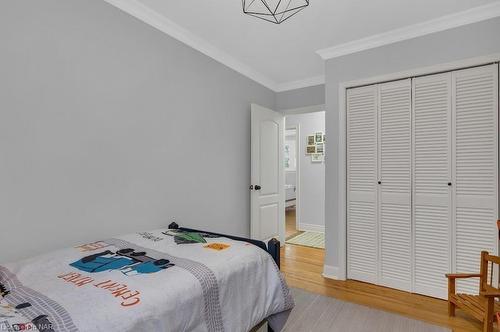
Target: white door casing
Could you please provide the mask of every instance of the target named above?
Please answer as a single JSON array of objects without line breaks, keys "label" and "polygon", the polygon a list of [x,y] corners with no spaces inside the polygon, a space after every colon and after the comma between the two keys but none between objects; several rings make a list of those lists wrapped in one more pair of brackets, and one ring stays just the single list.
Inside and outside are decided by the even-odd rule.
[{"label": "white door casing", "polygon": [[283,245],[285,240],[285,194],[284,171],[284,130],[285,123],[283,114],[265,108],[252,103],[251,108],[251,238],[259,240],[267,240],[277,236]]}]

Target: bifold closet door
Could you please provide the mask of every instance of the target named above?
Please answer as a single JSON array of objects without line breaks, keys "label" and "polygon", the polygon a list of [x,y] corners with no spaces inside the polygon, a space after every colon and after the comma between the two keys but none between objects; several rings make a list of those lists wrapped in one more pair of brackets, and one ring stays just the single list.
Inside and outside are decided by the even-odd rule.
[{"label": "bifold closet door", "polygon": [[[480,256],[481,249],[497,254],[498,232],[496,226],[496,221],[498,217],[498,200],[497,196],[498,182],[498,64],[453,72],[452,76],[454,135],[454,184],[455,204],[454,210],[455,228],[455,256],[454,263],[456,272],[479,272]],[[469,281],[459,281],[457,289],[462,292],[478,292],[478,281]]]},{"label": "bifold closet door", "polygon": [[386,286],[403,290],[411,291],[412,264],[411,259],[411,132],[411,79],[386,83],[378,85],[379,94],[378,100],[379,104],[378,153],[379,172],[378,191],[379,262],[379,284]]},{"label": "bifold closet door", "polygon": [[451,187],[452,173],[451,136],[452,132],[451,113],[451,73],[447,73],[414,78],[413,83],[413,244],[414,270],[413,285],[413,292],[443,298],[447,297],[447,281],[444,274],[451,272],[451,247],[452,221],[451,217],[452,191]]},{"label": "bifold closet door", "polygon": [[348,278],[374,283],[377,282],[378,265],[377,206],[377,93],[377,86],[366,86],[368,87],[355,88],[347,90],[347,216],[347,268]]},{"label": "bifold closet door", "polygon": [[[447,298],[447,280],[444,275],[450,272],[479,272],[480,252],[484,250],[498,254],[498,174],[498,63],[474,68],[357,88],[347,89],[347,266],[348,278],[369,282],[441,298]],[[478,281],[459,280],[457,284],[457,291],[470,293],[478,291]]]}]

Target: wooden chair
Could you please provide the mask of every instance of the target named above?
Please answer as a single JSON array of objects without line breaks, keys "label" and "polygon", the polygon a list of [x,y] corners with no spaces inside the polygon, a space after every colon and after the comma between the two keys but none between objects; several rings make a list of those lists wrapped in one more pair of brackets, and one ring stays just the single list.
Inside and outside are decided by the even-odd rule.
[{"label": "wooden chair", "polygon": [[[496,312],[500,312],[500,304],[495,302],[495,298],[500,297],[500,289],[498,287],[493,287],[493,269],[494,265],[500,265],[500,257],[491,255],[484,250],[481,254],[480,274],[467,274],[463,273],[451,274],[446,274],[448,281],[448,312],[449,316],[455,316],[455,310],[457,306],[477,319],[483,322],[483,332],[489,332],[493,331],[493,322]],[[479,289],[479,295],[456,294],[456,279],[472,278],[476,277],[480,278]],[[490,278],[488,278],[488,271],[490,271]],[[488,267],[491,262],[491,268]]]}]

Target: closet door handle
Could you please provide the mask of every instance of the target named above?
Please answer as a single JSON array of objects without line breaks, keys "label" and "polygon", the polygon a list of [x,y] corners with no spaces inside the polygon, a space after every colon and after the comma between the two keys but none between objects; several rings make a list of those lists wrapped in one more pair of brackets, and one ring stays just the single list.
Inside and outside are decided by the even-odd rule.
[{"label": "closet door handle", "polygon": [[452,182],[448,182],[448,186],[452,186]]},{"label": "closet door handle", "polygon": [[380,181],[378,181],[379,186],[382,182]]}]

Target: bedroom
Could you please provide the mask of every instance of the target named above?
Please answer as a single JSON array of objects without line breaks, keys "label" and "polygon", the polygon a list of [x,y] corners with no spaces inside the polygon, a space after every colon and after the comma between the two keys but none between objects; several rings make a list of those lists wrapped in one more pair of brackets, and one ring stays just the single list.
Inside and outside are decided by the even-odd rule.
[{"label": "bedroom", "polygon": [[[385,82],[411,80],[406,91],[407,111],[413,113],[413,85],[422,77],[438,74],[448,75],[450,88],[458,71],[495,66],[500,59],[500,10],[498,1],[370,1],[315,1],[280,25],[243,14],[240,1],[211,2],[195,0],[179,2],[163,1],[4,0],[0,1],[0,266],[21,263],[30,257],[47,257],[63,248],[79,246],[126,234],[143,234],[141,244],[156,238],[175,239],[163,233],[174,220],[179,226],[247,238],[251,237],[252,211],[250,185],[263,185],[251,177],[251,103],[272,110],[284,117],[288,111],[319,106],[324,109],[327,140],[325,147],[325,253],[286,244],[281,252],[281,269],[294,295],[296,307],[287,324],[310,323],[307,327],[292,326],[292,330],[361,330],[389,321],[426,325],[421,330],[437,327],[459,331],[480,331],[484,323],[458,308],[456,318],[448,318],[446,296],[418,291],[415,286],[414,248],[393,241],[400,256],[393,267],[409,269],[405,283],[386,283],[379,279],[381,257],[372,254],[383,250],[377,238],[361,232],[370,250],[350,251],[347,243],[357,243],[349,232],[348,205],[348,174],[347,157],[351,130],[347,130],[348,106],[345,97],[360,86],[374,86],[374,96]],[[448,251],[443,264],[427,263],[435,269],[440,291],[447,291],[445,272],[478,273],[481,249],[497,255],[498,190],[497,153],[495,148],[476,158],[486,166],[476,165],[477,178],[493,195],[471,201],[480,210],[486,202],[495,201],[491,214],[477,211],[478,228],[465,224],[466,233],[446,233]],[[110,278],[100,278],[68,264],[77,263],[77,255],[49,280],[71,294],[108,279],[119,283],[124,274],[115,270]],[[348,316],[358,313],[363,318],[327,326],[334,314],[317,317],[305,309],[304,298],[315,304],[339,300]],[[455,187],[453,127],[450,120],[448,146],[450,152],[448,178],[440,178],[453,208]],[[454,242],[465,237],[482,239],[466,248],[464,264],[456,261]],[[225,330],[243,330],[266,315],[249,311],[245,323],[225,322]],[[369,173],[374,185],[378,185],[377,160],[356,175],[359,180]],[[357,257],[367,257],[363,276],[348,266]],[[493,129],[495,136],[484,139],[497,145],[497,124],[478,123],[483,133]],[[76,287],[77,275],[56,278],[72,272],[93,278],[95,282]],[[120,302],[105,289],[94,287],[105,303]],[[380,224],[371,209],[367,226],[376,231]],[[365,308],[376,309],[383,321],[368,318]],[[407,137],[403,151],[415,156],[411,137]],[[179,267],[158,259],[167,274]],[[203,254],[229,254],[229,250],[203,249]],[[413,182],[413,157],[406,173],[408,183]],[[498,108],[498,93],[491,109],[496,119]],[[416,187],[409,185],[404,194],[411,198]],[[278,223],[283,209],[268,218]],[[97,242],[92,249],[104,253],[107,249]],[[447,221],[454,230],[456,221],[451,212]],[[137,291],[125,277],[130,296]],[[399,235],[411,238],[413,233],[408,228]],[[408,118],[406,134],[416,124]],[[407,226],[419,220],[407,215]],[[239,279],[234,280],[262,283],[256,275],[255,280]],[[66,295],[44,293],[49,299]],[[141,259],[155,258],[147,250]],[[271,284],[278,285],[279,277],[276,272]],[[449,105],[454,104],[453,94],[448,92]],[[218,295],[233,294],[230,287]],[[334,301],[327,309],[336,314]],[[177,330],[167,325],[156,330]],[[495,172],[482,172],[493,164]],[[373,159],[377,154],[377,146],[372,146]],[[411,216],[415,207],[409,199]],[[368,123],[377,124],[376,115]],[[239,307],[234,312],[246,312]]]}]

